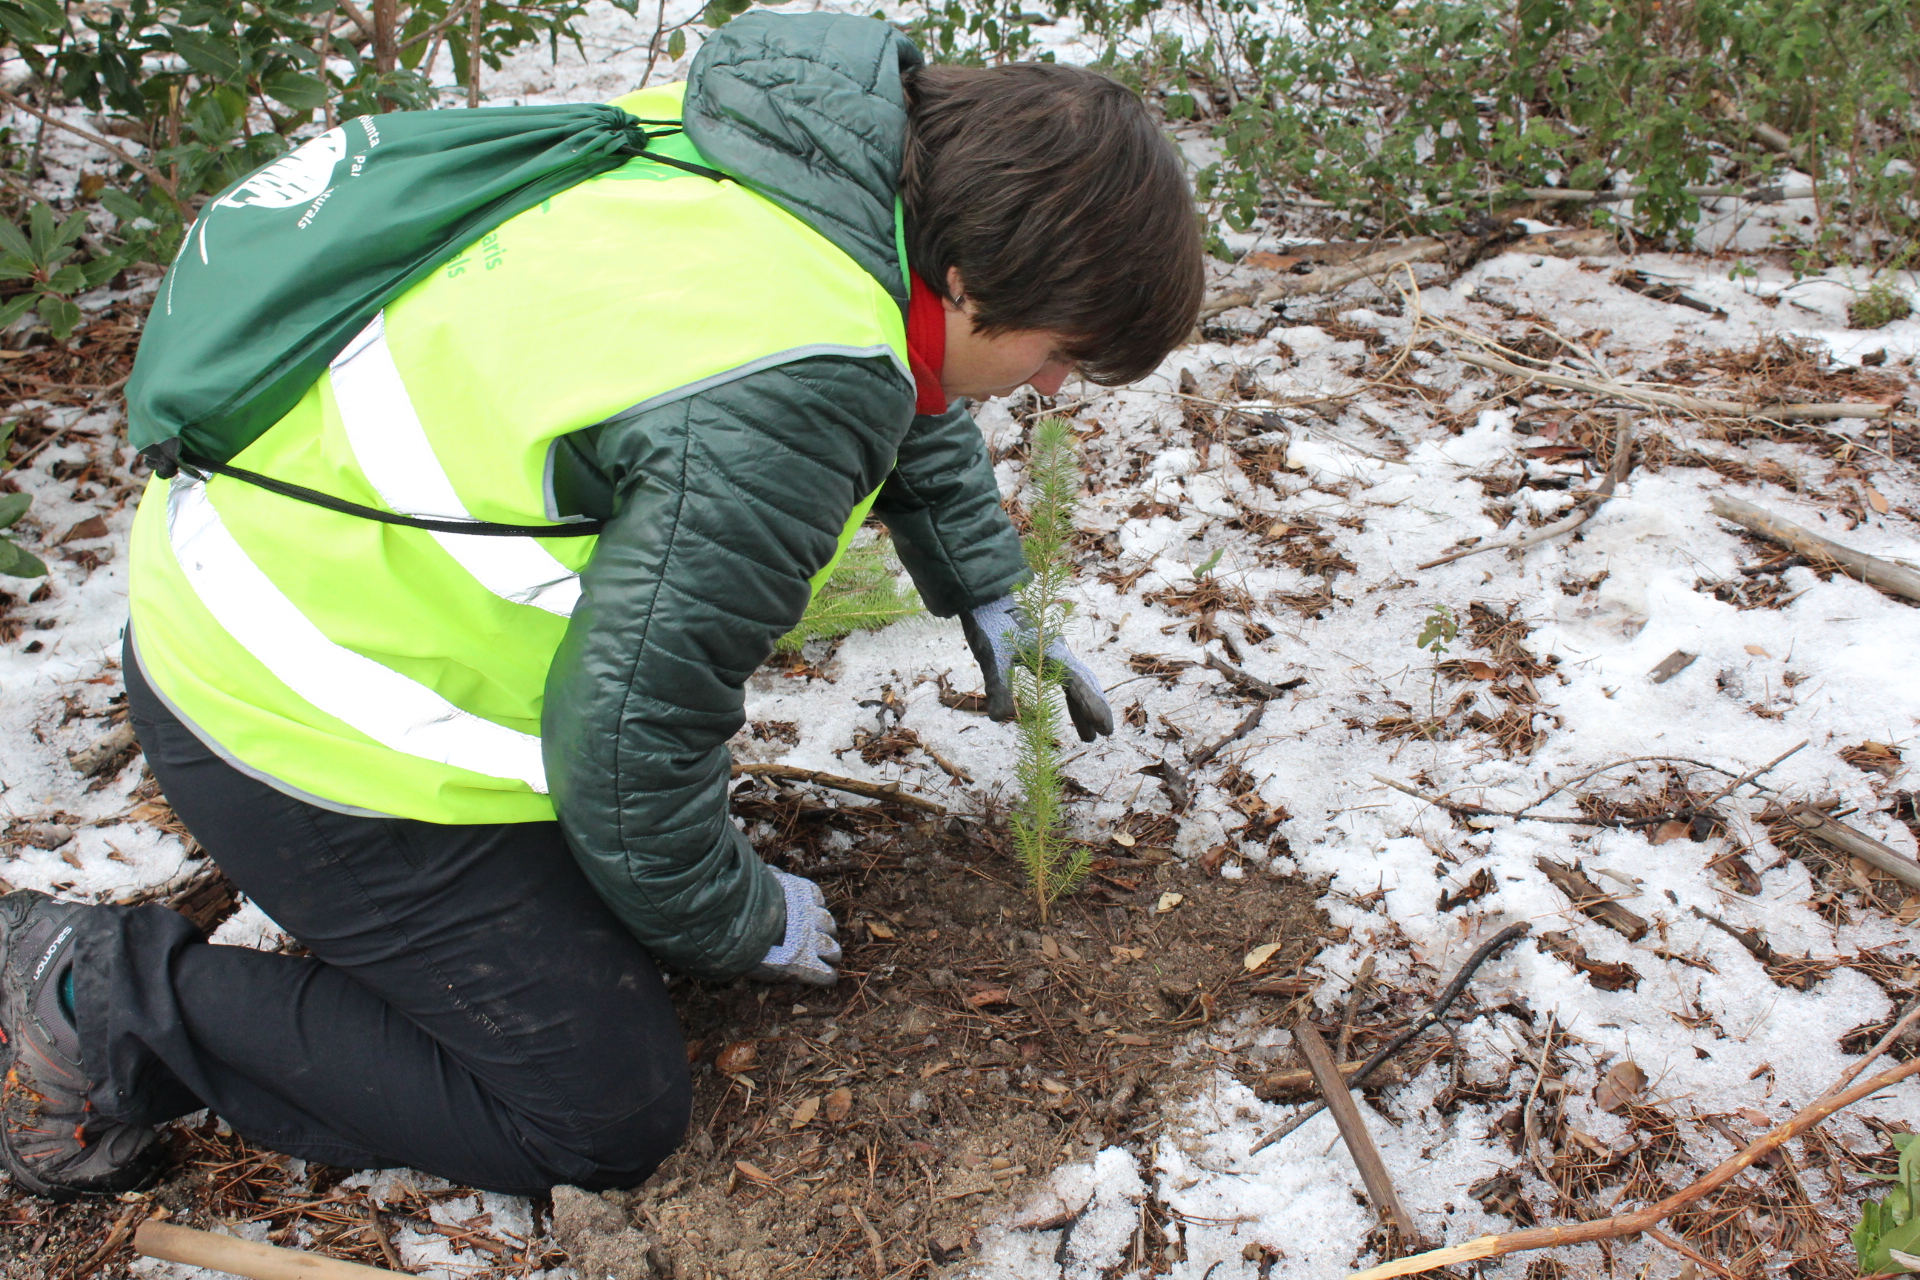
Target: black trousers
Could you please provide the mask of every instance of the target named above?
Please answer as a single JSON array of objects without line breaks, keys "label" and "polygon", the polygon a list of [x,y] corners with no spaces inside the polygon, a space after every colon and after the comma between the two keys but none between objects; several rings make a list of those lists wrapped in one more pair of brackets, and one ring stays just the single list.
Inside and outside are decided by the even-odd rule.
[{"label": "black trousers", "polygon": [[350,1168],[409,1166],[481,1189],[536,1195],[561,1182],[597,1189],[638,1185],[676,1147],[689,1121],[691,1086],[677,1020],[655,965],[589,887],[554,823],[458,826],[341,815],[292,798],[228,766],[173,715],[138,672],[129,644],[124,666],[133,721],[148,762],[175,811],[234,883],[312,953],[301,958],[203,942],[184,918],[160,906],[104,907],[91,912],[76,947],[75,1010],[96,1107],[113,1119],[149,1125],[208,1106],[246,1137],[291,1155]]}]

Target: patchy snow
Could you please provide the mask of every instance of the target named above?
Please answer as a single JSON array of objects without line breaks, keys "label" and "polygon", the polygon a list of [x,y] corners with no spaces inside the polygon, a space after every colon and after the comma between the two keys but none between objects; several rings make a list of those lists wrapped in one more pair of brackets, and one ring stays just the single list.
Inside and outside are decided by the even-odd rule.
[{"label": "patchy snow", "polygon": [[[1786,569],[1783,608],[1739,608],[1708,591],[1760,556],[1707,510],[1713,492],[1732,492],[1864,551],[1920,563],[1920,484],[1878,423],[1829,423],[1823,445],[1716,441],[1697,422],[1638,413],[1636,429],[1785,482],[1738,484],[1698,465],[1638,471],[1573,539],[1416,569],[1471,537],[1494,541],[1565,511],[1590,480],[1581,464],[1523,458],[1574,395],[1509,395],[1434,342],[1410,352],[1411,387],[1372,385],[1412,333],[1410,309],[1361,288],[1340,301],[1294,300],[1264,336],[1185,347],[1133,389],[1067,388],[1090,480],[1080,524],[1102,542],[1083,562],[1071,639],[1108,686],[1121,727],[1111,739],[1071,752],[1067,770],[1091,795],[1071,806],[1079,833],[1097,840],[1131,812],[1168,810],[1162,787],[1139,772],[1227,734],[1245,713],[1202,661],[1231,647],[1255,676],[1307,681],[1197,775],[1173,848],[1185,858],[1225,851],[1221,875],[1309,877],[1344,937],[1314,959],[1318,1009],[1337,1022],[1357,976],[1426,1000],[1478,944],[1511,922],[1571,935],[1595,965],[1631,965],[1639,981],[1608,991],[1528,938],[1480,970],[1453,1062],[1437,1061],[1362,1111],[1404,1199],[1427,1237],[1456,1241],[1512,1225],[1479,1205],[1469,1188],[1510,1169],[1538,1205],[1552,1197],[1497,1124],[1531,1088],[1548,1019],[1561,1039],[1564,1122],[1606,1151],[1636,1140],[1591,1094],[1610,1066],[1634,1061],[1696,1155],[1716,1160],[1732,1149],[1699,1118],[1740,1114],[1749,1133],[1807,1103],[1851,1061],[1839,1038],[1893,1012],[1886,991],[1843,964],[1804,990],[1777,984],[1739,942],[1696,912],[1759,931],[1783,957],[1910,956],[1913,922],[1865,906],[1822,915],[1807,867],[1768,844],[1751,792],[1727,798],[1728,834],[1653,844],[1645,833],[1497,818],[1470,825],[1373,780],[1374,773],[1491,808],[1516,808],[1589,771],[1634,757],[1684,757],[1728,772],[1687,774],[1706,792],[1806,741],[1763,781],[1790,797],[1836,799],[1856,826],[1911,854],[1915,838],[1887,809],[1911,778],[1863,772],[1837,753],[1868,741],[1910,750],[1920,717],[1920,612],[1854,580]],[[1239,1077],[1286,1054],[1283,1033],[1245,1019],[1209,1027],[1184,1049],[1193,1087],[1167,1100],[1154,1138],[1057,1171],[1023,1214],[982,1234],[977,1269],[995,1280],[1132,1274],[1145,1203],[1180,1237],[1179,1280],[1338,1276],[1366,1258],[1373,1216],[1326,1116],[1255,1156],[1248,1145],[1296,1110],[1259,1101]],[[138,768],[91,792],[67,759],[103,734],[114,696],[132,487],[79,496],[50,467],[122,450],[108,418],[55,409],[50,420],[73,431],[13,477],[36,501],[18,531],[52,566],[49,598],[15,609],[27,629],[0,650],[0,823],[65,822],[75,835],[51,850],[9,840],[5,881],[105,901],[174,878],[187,866],[179,840],[127,818]],[[1920,319],[1849,331],[1844,311],[1865,282],[1840,270],[1803,278],[1759,259],[1653,254],[1594,262],[1507,253],[1419,296],[1425,315],[1514,343],[1539,316],[1582,349],[1570,358],[1585,375],[1660,382],[1662,367],[1783,337],[1818,344],[1832,364],[1912,373]],[[1011,790],[1014,730],[942,706],[938,679],[970,689],[978,680],[957,626],[925,617],[843,641],[811,682],[765,671],[749,684],[748,719],[798,725],[798,744],[741,740],[741,755],[901,783],[955,807],[977,807]],[[1447,736],[1381,736],[1381,721],[1443,712],[1464,695],[1489,719],[1512,707],[1483,682],[1437,674],[1414,640],[1436,604],[1464,619],[1476,601],[1529,627],[1523,651],[1544,665],[1520,724],[1533,749],[1510,757],[1454,714]],[[527,50],[488,80],[491,102],[611,98],[638,83],[652,26],[596,4],[581,55]],[[869,768],[848,747],[886,687],[902,697],[902,723],[977,780],[965,790],[927,759]],[[1578,915],[1536,867],[1541,857],[1581,864],[1651,928],[1632,942]],[[1802,212],[1792,203],[1709,212],[1714,244],[1753,254]],[[1194,640],[1195,618],[1169,602],[1217,552],[1211,578],[1249,606],[1214,615],[1224,639]],[[1008,493],[1019,489],[1022,421],[998,404],[979,413]],[[458,1275],[473,1265],[435,1236],[396,1231],[404,1261],[425,1275]],[[1227,771],[1246,775],[1259,802],[1286,813],[1274,840],[1248,841]],[[1622,266],[1681,287],[1726,318],[1654,301],[1611,282]],[[1658,788],[1657,761],[1602,775],[1577,789],[1626,801]],[[273,923],[250,905],[221,928],[219,942],[276,946]],[[1502,475],[1571,482],[1571,489],[1515,488],[1507,527],[1482,481]],[[1314,532],[1330,577],[1288,561],[1281,526]],[[1920,1125],[1920,1098],[1911,1084],[1865,1108],[1886,1120]],[[1613,1250],[1614,1273],[1673,1265],[1644,1241]],[[525,1201],[484,1196],[497,1228],[530,1231]],[[1738,892],[1714,865],[1744,847],[1757,892]],[[1562,1251],[1573,1276],[1607,1271],[1597,1249]],[[1697,656],[1665,684],[1648,672],[1676,649]],[[1877,1145],[1852,1115],[1829,1124],[1841,1141]],[[1485,892],[1443,912],[1438,902],[1485,872]],[[1078,1214],[1066,1241],[1020,1223]],[[1187,422],[1211,400],[1262,412]],[[91,162],[57,138],[48,153],[69,171]],[[144,1261],[137,1274],[173,1278],[206,1273]],[[97,514],[104,536],[60,540]],[[1463,631],[1449,658],[1482,659]],[[1140,674],[1135,657],[1159,659],[1167,675]],[[1540,810],[1578,813],[1570,792]],[[1184,371],[1201,399],[1176,396]]]}]

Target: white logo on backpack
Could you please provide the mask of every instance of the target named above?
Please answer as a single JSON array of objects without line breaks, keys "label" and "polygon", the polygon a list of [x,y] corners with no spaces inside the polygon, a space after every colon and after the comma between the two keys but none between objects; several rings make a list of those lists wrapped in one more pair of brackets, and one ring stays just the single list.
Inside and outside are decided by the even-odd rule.
[{"label": "white logo on backpack", "polygon": [[[214,202],[213,207],[285,209],[313,205],[301,222],[302,228],[330,192],[334,170],[348,152],[344,128],[336,126],[261,169]],[[198,239],[201,261],[208,262],[206,228],[212,208],[200,218]]]}]

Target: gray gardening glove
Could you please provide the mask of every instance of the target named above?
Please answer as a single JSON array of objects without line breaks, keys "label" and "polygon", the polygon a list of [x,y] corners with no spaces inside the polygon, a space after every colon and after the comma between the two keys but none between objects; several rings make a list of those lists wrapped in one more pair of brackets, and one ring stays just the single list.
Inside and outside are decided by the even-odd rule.
[{"label": "gray gardening glove", "polygon": [[773,947],[748,976],[764,982],[795,981],[824,987],[836,983],[838,975],[833,966],[842,959],[834,918],[824,905],[824,896],[819,886],[810,880],[769,868],[781,885],[785,897],[786,929],[782,942]]},{"label": "gray gardening glove", "polygon": [[[1015,662],[1026,662],[1033,643],[1031,622],[1011,595],[961,614],[962,631],[983,673],[988,716],[997,721],[1011,720],[1015,714],[1014,697],[1006,674]],[[1063,691],[1070,718],[1082,742],[1090,742],[1113,731],[1112,714],[1096,675],[1073,655],[1062,639],[1055,637],[1048,645],[1046,660],[1063,668]]]}]

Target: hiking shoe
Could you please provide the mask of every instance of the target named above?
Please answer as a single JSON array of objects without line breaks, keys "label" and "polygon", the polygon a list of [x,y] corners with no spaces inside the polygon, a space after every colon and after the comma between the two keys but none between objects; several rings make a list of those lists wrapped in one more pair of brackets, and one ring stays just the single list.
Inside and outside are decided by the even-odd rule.
[{"label": "hiking shoe", "polygon": [[57,901],[37,891],[23,890],[0,897],[0,1097],[0,1159],[18,1187],[56,1199],[131,1190],[154,1176],[162,1153],[154,1129],[109,1121],[98,1115],[88,1097],[91,1085],[82,1067],[78,1034],[60,999],[61,984],[72,968],[76,926],[87,905]]}]

